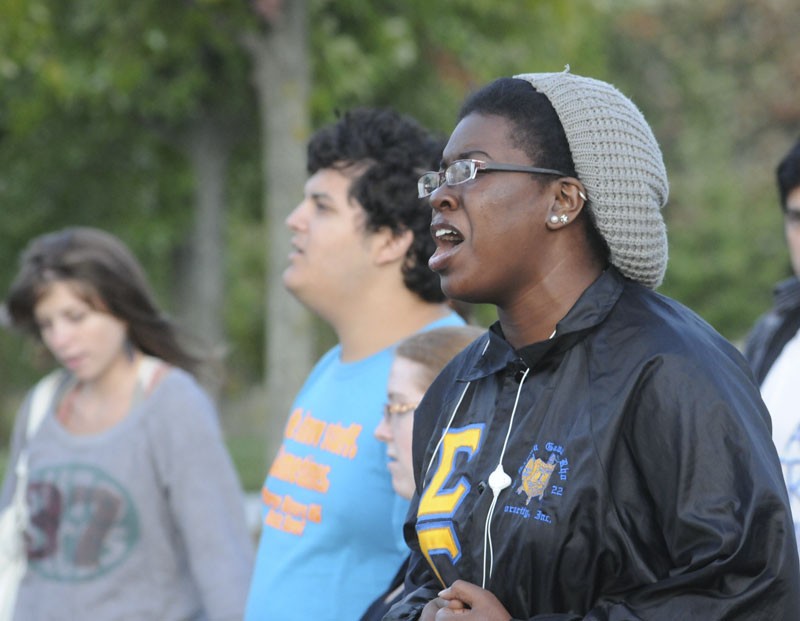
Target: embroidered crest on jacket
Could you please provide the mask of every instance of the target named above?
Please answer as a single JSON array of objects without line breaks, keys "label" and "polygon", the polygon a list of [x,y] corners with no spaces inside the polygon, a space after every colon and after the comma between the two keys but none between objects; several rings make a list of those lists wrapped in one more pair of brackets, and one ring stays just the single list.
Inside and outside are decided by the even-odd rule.
[{"label": "embroidered crest on jacket", "polygon": [[517,494],[525,494],[527,497],[526,502],[526,506],[530,503],[531,499],[535,497],[541,500],[543,497],[552,474],[556,466],[556,457],[555,453],[551,453],[547,462],[542,461],[540,458],[529,458],[523,469],[521,485],[517,489]]}]

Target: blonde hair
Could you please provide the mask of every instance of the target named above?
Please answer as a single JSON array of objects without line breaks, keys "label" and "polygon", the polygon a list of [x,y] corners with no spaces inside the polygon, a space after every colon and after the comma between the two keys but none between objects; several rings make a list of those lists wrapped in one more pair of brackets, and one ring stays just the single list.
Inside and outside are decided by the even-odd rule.
[{"label": "blonde hair", "polygon": [[475,326],[465,325],[443,327],[417,333],[403,340],[396,348],[396,356],[405,358],[421,365],[424,369],[424,374],[420,379],[420,388],[426,390],[441,371],[452,358],[485,332],[485,329]]}]

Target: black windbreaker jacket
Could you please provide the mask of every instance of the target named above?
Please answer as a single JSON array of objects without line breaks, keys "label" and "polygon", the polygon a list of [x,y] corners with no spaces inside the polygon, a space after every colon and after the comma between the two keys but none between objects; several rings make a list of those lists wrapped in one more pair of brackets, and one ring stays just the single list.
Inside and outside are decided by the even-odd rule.
[{"label": "black windbreaker jacket", "polygon": [[770,311],[759,318],[748,337],[744,350],[744,354],[752,368],[760,387],[772,366],[779,356],[785,346],[797,333],[800,328],[800,281],[796,276],[778,283],[774,292],[774,306]]},{"label": "black windbreaker jacket", "polygon": [[[612,267],[593,284],[558,325],[556,337],[515,351],[505,340],[497,324],[462,353],[437,378],[415,414],[414,454],[417,488],[404,533],[413,553],[406,579],[407,597],[390,611],[385,620],[416,619],[425,603],[459,578],[492,591],[515,619],[564,620],[680,619],[797,621],[800,617],[800,573],[789,506],[779,462],[771,440],[769,418],[744,358],[699,317],[678,303],[625,279]],[[494,498],[489,480],[499,461],[512,482]]]}]

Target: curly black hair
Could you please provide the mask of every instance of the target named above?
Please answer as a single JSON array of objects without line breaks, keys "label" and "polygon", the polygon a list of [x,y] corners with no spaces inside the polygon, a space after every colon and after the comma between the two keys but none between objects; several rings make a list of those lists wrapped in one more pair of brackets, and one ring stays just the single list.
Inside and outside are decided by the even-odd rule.
[{"label": "curly black hair", "polygon": [[310,175],[324,168],[341,169],[363,166],[351,184],[350,196],[360,204],[366,215],[366,229],[373,232],[387,226],[395,235],[411,229],[414,237],[402,269],[406,287],[427,302],[438,303],[445,300],[438,277],[428,266],[428,260],[436,248],[430,234],[431,211],[428,202],[417,197],[417,180],[425,171],[438,169],[445,140],[430,132],[413,119],[388,108],[356,108],[345,113],[334,123],[319,130],[310,140],[307,149],[307,169]]}]

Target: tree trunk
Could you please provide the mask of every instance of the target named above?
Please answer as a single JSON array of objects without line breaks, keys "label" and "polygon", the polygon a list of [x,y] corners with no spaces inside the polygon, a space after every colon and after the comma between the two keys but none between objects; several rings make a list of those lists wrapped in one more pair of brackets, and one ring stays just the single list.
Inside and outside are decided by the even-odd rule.
[{"label": "tree trunk", "polygon": [[[225,193],[230,147],[224,131],[213,119],[207,118],[195,124],[188,133],[184,145],[193,171],[195,182],[195,217],[190,235],[188,252],[182,270],[185,276],[183,280],[181,300],[181,316],[192,337],[211,350],[214,357],[221,356],[225,346],[223,309],[224,297],[224,235]],[[205,385],[215,398],[218,394],[221,378],[208,378]]]},{"label": "tree trunk", "polygon": [[277,450],[292,401],[313,364],[314,336],[310,314],[283,287],[281,275],[287,264],[287,257],[290,250],[290,235],[285,226],[286,217],[299,201],[305,181],[305,148],[310,126],[308,107],[310,84],[307,48],[307,0],[294,0],[283,3],[282,11],[272,20],[268,32],[248,36],[244,42],[254,59],[254,82],[258,94],[264,146],[264,208],[267,236],[265,360],[266,446],[268,464]]}]

